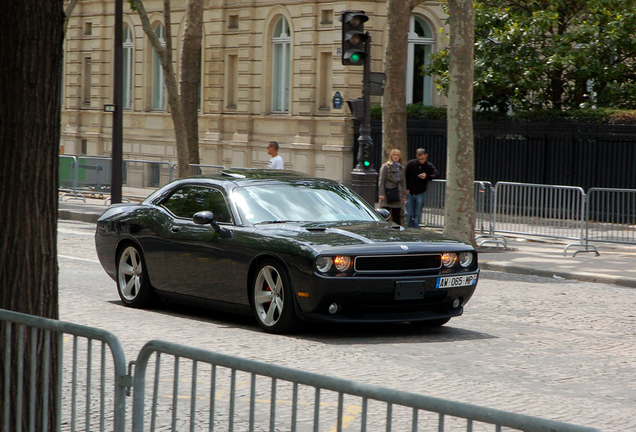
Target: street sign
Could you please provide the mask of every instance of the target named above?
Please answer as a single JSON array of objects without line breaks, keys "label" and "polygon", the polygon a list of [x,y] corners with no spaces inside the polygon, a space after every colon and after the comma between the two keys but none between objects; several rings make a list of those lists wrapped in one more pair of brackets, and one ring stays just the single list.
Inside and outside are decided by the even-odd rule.
[{"label": "street sign", "polygon": [[384,87],[386,74],[381,72],[371,72],[370,85],[370,94],[376,96],[382,96],[384,91]]},{"label": "street sign", "polygon": [[343,105],[343,99],[339,91],[336,91],[336,92],[333,98],[333,108],[336,109],[342,109]]}]

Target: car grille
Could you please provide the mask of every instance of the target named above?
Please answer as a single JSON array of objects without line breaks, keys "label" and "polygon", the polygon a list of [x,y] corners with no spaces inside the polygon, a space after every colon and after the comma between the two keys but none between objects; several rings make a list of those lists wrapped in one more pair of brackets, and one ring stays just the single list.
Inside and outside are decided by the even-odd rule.
[{"label": "car grille", "polygon": [[420,254],[418,255],[395,255],[373,256],[360,256],[355,258],[354,269],[358,272],[374,272],[383,271],[381,272],[392,271],[396,272],[407,271],[435,270],[441,267],[441,254]]}]

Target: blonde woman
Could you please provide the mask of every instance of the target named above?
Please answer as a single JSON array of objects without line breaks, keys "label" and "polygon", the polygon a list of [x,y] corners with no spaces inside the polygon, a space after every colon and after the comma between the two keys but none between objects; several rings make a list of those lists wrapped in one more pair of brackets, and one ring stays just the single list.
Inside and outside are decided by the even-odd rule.
[{"label": "blonde woman", "polygon": [[402,225],[402,213],[406,198],[406,180],[404,167],[402,166],[401,153],[399,149],[393,149],[390,153],[388,161],[381,166],[379,174],[379,205],[384,208],[390,211],[392,220],[397,224]]}]

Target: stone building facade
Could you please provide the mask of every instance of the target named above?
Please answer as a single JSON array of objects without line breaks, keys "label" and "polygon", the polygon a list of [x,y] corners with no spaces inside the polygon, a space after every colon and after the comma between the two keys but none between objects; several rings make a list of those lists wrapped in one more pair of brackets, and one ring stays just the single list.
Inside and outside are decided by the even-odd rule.
[{"label": "stone building facade", "polygon": [[[268,160],[266,142],[278,140],[286,168],[347,182],[354,164],[354,137],[353,121],[346,103],[333,105],[337,93],[344,100],[361,97],[362,67],[341,65],[341,24],[338,19],[343,10],[363,10],[370,18],[364,27],[372,36],[372,72],[382,72],[386,22],[386,0],[348,1],[298,0],[205,0],[204,4],[200,110],[199,119],[201,164],[266,168]],[[61,153],[111,156],[111,114],[103,111],[104,104],[112,103],[114,4],[113,0],[81,0],[77,5],[70,20],[65,47]],[[124,158],[176,163],[176,145],[161,69],[138,16],[124,0]],[[426,54],[447,46],[441,2],[427,2],[416,8],[411,19],[407,84],[409,101],[438,105],[445,103],[435,90],[433,80],[418,73]],[[172,42],[177,78],[184,20],[185,0],[172,0]],[[165,38],[161,0],[144,0],[155,33]],[[380,96],[374,96],[371,103],[381,103]]]}]

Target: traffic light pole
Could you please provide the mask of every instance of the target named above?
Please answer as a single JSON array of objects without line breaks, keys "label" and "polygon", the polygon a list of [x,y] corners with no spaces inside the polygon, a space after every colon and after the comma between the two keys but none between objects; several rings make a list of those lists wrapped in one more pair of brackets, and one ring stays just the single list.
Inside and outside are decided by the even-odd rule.
[{"label": "traffic light pole", "polygon": [[370,90],[371,84],[370,55],[371,37],[367,31],[367,36],[364,50],[365,52],[364,61],[362,89],[362,98],[364,101],[364,116],[361,120],[359,131],[358,146],[357,165],[351,173],[352,181],[352,189],[355,191],[372,206],[375,206],[377,182],[378,174],[371,164],[365,166],[365,161],[369,160],[373,150],[373,142],[371,137],[370,112]]}]

